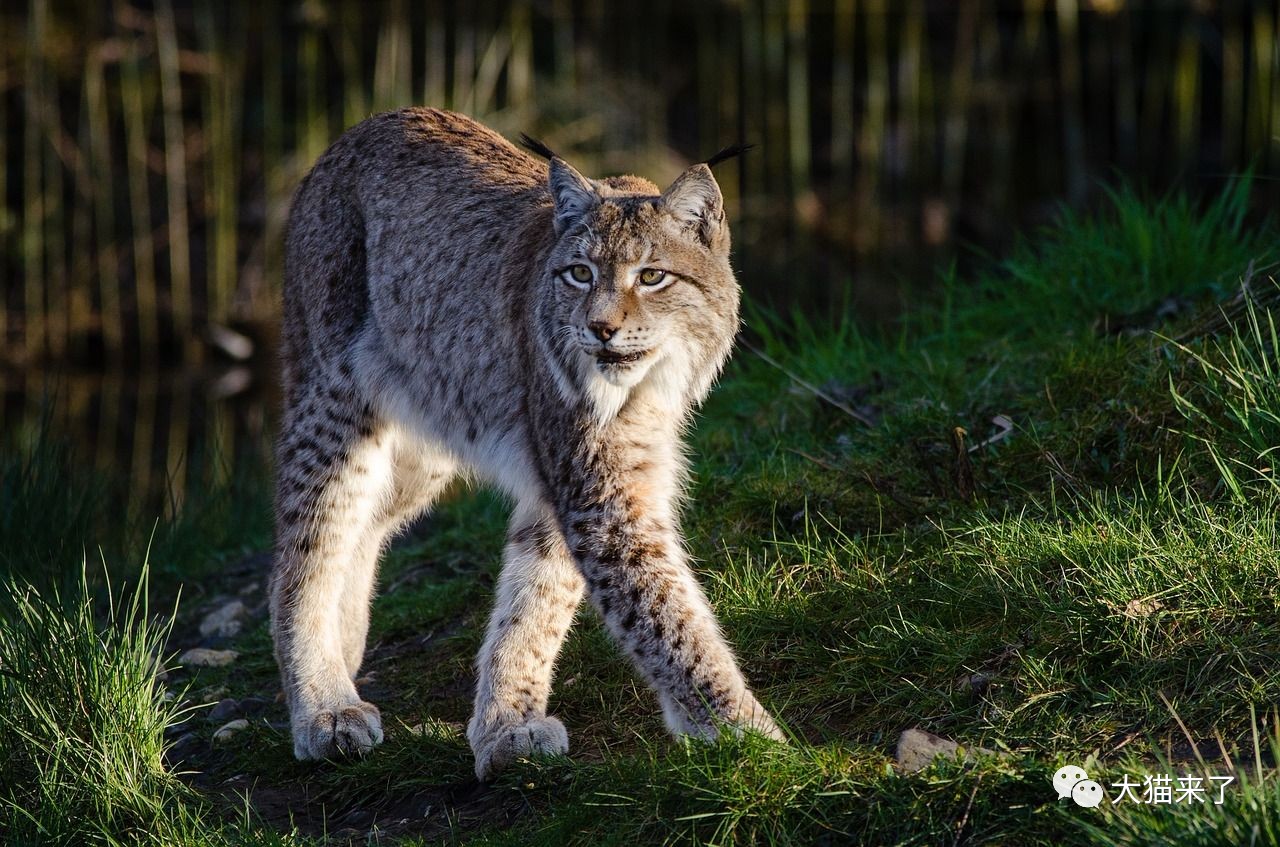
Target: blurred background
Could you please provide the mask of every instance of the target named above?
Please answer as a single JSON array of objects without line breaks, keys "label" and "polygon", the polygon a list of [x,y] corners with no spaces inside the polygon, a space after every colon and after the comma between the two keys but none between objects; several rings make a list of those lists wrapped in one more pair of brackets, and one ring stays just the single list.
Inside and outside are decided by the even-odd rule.
[{"label": "blurred background", "polygon": [[267,457],[283,233],[292,191],[314,160],[343,129],[380,110],[420,103],[461,110],[513,137],[522,131],[538,136],[588,174],[639,173],[661,183],[728,143],[747,141],[757,149],[717,170],[733,217],[737,269],[751,299],[774,310],[856,314],[867,323],[884,323],[937,283],[940,268],[980,261],[1049,219],[1060,206],[1086,207],[1122,178],[1155,193],[1178,187],[1203,195],[1252,167],[1260,209],[1275,201],[1280,150],[1280,14],[1273,0],[771,0],[463,2],[217,2],[213,0],[5,0],[0,15],[0,423],[10,439],[48,430],[67,436],[99,467],[128,475],[138,501],[176,510],[189,486]]}]

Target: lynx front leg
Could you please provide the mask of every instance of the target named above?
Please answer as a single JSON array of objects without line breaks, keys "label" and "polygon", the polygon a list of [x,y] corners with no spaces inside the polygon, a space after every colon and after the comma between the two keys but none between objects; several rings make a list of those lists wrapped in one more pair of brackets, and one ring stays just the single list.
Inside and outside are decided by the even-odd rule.
[{"label": "lynx front leg", "polygon": [[478,674],[474,712],[466,732],[476,758],[476,776],[485,780],[518,757],[531,754],[563,754],[568,752],[568,736],[560,720],[546,715],[554,662],[583,595],[583,581],[550,514],[540,507],[521,507],[513,518],[496,595],[495,606],[477,662]]},{"label": "lynx front leg", "polygon": [[[778,740],[784,738],[774,721],[748,688],[705,597],[691,572],[666,502],[642,504],[636,499],[620,498],[580,504],[565,515],[568,542],[586,578],[589,594],[611,633],[659,695],[667,725],[674,734],[714,739],[722,726],[751,729]],[[603,485],[585,489],[602,490]]]}]

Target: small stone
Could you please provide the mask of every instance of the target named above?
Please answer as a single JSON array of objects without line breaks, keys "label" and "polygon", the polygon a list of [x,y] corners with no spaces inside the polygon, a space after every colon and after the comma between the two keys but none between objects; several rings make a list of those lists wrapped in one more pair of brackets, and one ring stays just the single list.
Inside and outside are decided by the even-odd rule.
[{"label": "small stone", "polygon": [[221,650],[197,647],[186,651],[178,659],[179,664],[190,667],[221,667],[229,665],[235,661],[238,656],[238,652],[231,650]]},{"label": "small stone", "polygon": [[371,825],[374,820],[374,812],[362,809],[357,809],[349,812],[344,818],[343,823],[349,826],[363,829]]},{"label": "small stone", "polygon": [[989,674],[981,672],[977,673],[962,675],[956,682],[956,687],[962,691],[977,696],[981,696],[992,686],[993,680]]},{"label": "small stone", "polygon": [[216,743],[224,743],[229,740],[235,734],[248,728],[249,724],[246,719],[241,718],[228,722],[213,733],[213,741]]},{"label": "small stone", "polygon": [[207,716],[210,721],[221,722],[234,718],[241,713],[240,703],[233,698],[224,698],[217,703],[210,711]]},{"label": "small stone", "polygon": [[184,732],[176,738],[171,746],[173,750],[197,743],[198,738],[194,732]]},{"label": "small stone", "polygon": [[1133,619],[1140,619],[1148,617],[1154,614],[1164,608],[1164,604],[1158,599],[1135,599],[1128,602],[1123,610],[1123,614],[1127,617]]},{"label": "small stone", "polygon": [[906,773],[913,773],[928,767],[936,758],[955,758],[960,755],[971,755],[975,753],[994,755],[993,751],[982,748],[967,748],[955,742],[917,728],[905,730],[900,736],[895,757],[899,769]]},{"label": "small stone", "polygon": [[207,337],[211,344],[230,358],[239,361],[247,361],[253,356],[254,350],[253,340],[243,334],[223,325],[212,323],[206,327]]},{"label": "small stone", "polygon": [[180,763],[196,749],[199,739],[194,732],[186,732],[177,737],[172,743],[167,746],[164,752],[164,757],[167,765],[171,767]]},{"label": "small stone", "polygon": [[240,713],[248,717],[253,717],[264,713],[271,704],[263,698],[253,697],[241,699],[238,704]]},{"label": "small stone", "polygon": [[174,738],[186,734],[190,734],[189,720],[184,720],[168,726],[164,729],[164,736],[167,738]]},{"label": "small stone", "polygon": [[240,632],[242,625],[242,619],[246,616],[247,608],[241,600],[232,600],[206,616],[199,625],[200,634],[206,638],[215,636],[224,637],[233,637]]}]

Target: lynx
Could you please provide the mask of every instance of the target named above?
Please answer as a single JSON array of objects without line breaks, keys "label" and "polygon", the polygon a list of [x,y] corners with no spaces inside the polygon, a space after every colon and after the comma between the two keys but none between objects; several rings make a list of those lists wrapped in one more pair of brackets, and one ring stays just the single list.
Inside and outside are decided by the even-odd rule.
[{"label": "lynx", "polygon": [[277,537],[271,587],[272,630],[299,760],[367,753],[384,738],[379,709],[361,699],[353,682],[363,661],[377,561],[387,538],[426,509],[454,477],[465,473],[493,483],[514,501],[495,605],[479,655],[473,715],[466,729],[479,779],[487,779],[519,756],[568,753],[567,730],[546,710],[558,651],[585,593],[622,649],[657,694],[667,726],[676,734],[712,738],[725,729],[782,737],[774,721],[750,691],[689,567],[677,523],[686,472],[680,434],[726,362],[738,324],[739,289],[729,262],[730,239],[720,190],[707,163],[688,168],[665,192],[637,176],[589,180],[549,150],[529,140],[539,159],[465,116],[432,109],[407,109],[370,118],[344,134],[319,160],[296,194],[287,235],[283,336],[283,422],[277,448]]}]

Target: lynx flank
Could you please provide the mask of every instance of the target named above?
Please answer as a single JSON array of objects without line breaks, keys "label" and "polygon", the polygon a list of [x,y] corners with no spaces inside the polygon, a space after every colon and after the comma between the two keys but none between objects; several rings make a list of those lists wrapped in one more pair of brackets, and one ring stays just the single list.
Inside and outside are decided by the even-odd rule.
[{"label": "lynx flank", "polygon": [[672,732],[710,738],[724,726],[781,735],[749,688],[687,563],[677,520],[685,472],[680,433],[727,359],[738,322],[739,290],[729,263],[730,239],[718,186],[705,163],[688,168],[665,192],[636,176],[589,180],[544,148],[549,166],[464,116],[427,108],[374,116],[346,133],[322,156],[297,193],[288,230],[283,335],[284,416],[278,447],[277,536],[271,595],[273,631],[298,759],[365,753],[384,738],[378,708],[360,699],[353,682],[363,659],[378,555],[388,536],[429,507],[451,479],[464,472],[489,480],[515,501],[492,617],[478,659],[474,711],[467,732],[479,778],[486,779],[519,755],[568,752],[567,731],[546,709],[557,654],[585,593],[656,694]]}]

